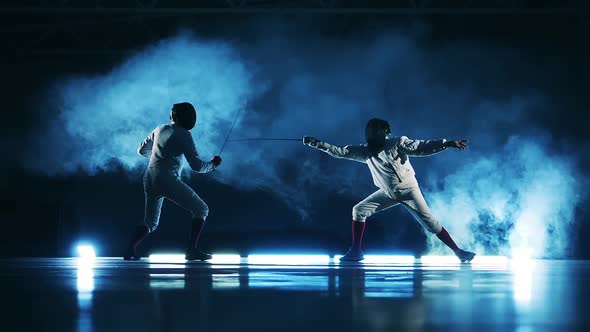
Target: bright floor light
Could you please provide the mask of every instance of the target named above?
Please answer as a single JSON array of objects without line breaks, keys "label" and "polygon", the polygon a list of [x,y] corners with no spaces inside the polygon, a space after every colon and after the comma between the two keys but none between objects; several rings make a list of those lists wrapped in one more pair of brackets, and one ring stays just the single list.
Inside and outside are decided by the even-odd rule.
[{"label": "bright floor light", "polygon": [[248,264],[271,265],[326,265],[330,263],[330,257],[327,255],[301,255],[285,254],[281,255],[273,254],[272,255],[266,254],[257,254],[253,255],[248,255]]},{"label": "bright floor light", "polygon": [[[505,256],[487,255],[476,255],[474,259],[471,262],[472,265],[481,266],[507,266],[509,262],[509,258]],[[452,265],[461,264],[460,260],[454,255],[428,255],[420,257],[420,263],[427,265]]]},{"label": "bright floor light", "polygon": [[365,259],[361,263],[368,264],[413,264],[415,260],[414,256],[408,255],[365,255]]},{"label": "bright floor light", "polygon": [[480,255],[476,255],[474,259],[470,263],[477,264],[483,264],[488,265],[486,264],[495,265],[506,265],[509,261],[508,257],[504,256]]},{"label": "bright floor light", "polygon": [[[184,254],[151,254],[148,259],[149,259],[150,263],[182,263],[186,262]],[[212,259],[207,261],[208,263],[217,264],[239,264],[241,260],[240,255],[236,254],[212,254]]]},{"label": "bright floor light", "polygon": [[520,258],[516,260],[513,259],[511,264],[513,277],[513,291],[514,299],[521,305],[526,305],[530,304],[533,294],[533,286],[534,260],[526,258]]},{"label": "bright floor light", "polygon": [[458,264],[460,263],[459,259],[455,256],[447,255],[448,256],[440,255],[428,255],[420,257],[420,262],[424,264],[430,265],[445,264]]},{"label": "bright floor light", "polygon": [[207,262],[209,262],[213,264],[240,264],[241,260],[241,259],[240,255],[236,254],[212,254],[212,259]]},{"label": "bright floor light", "polygon": [[79,245],[77,248],[77,250],[79,257],[84,258],[94,258],[97,256],[93,247],[89,245]]},{"label": "bright floor light", "polygon": [[517,248],[512,250],[511,257],[513,261],[522,261],[531,260],[532,258],[532,249],[530,248]]},{"label": "bright floor light", "polygon": [[[415,260],[414,256],[408,255],[365,255],[365,259],[357,263],[364,264],[414,264]],[[333,259],[335,263],[339,263],[342,255],[334,255]]]},{"label": "bright floor light", "polygon": [[86,293],[94,291],[94,274],[93,261],[84,259],[78,261],[77,267],[76,282],[77,291],[80,293]]},{"label": "bright floor light", "polygon": [[[257,265],[328,265],[331,263],[338,263],[341,255],[334,256],[332,261],[328,255],[316,255],[310,254],[306,255],[288,254],[253,254],[244,259],[237,254],[213,254],[211,260],[207,261],[212,264],[225,264],[238,265],[242,262]],[[364,260],[359,263],[366,264],[409,264],[420,263],[428,265],[437,265],[460,264],[459,259],[453,255],[427,255],[423,256],[418,259],[411,255],[366,255]],[[507,265],[511,260],[505,256],[495,256],[477,255],[470,263],[478,265]],[[148,259],[150,263],[182,263],[186,262],[184,254],[151,254]],[[92,247],[82,249],[83,246],[78,247],[81,257],[95,257]],[[520,260],[527,256],[518,256]]]},{"label": "bright floor light", "polygon": [[151,254],[148,258],[151,264],[152,263],[183,263],[187,260],[185,260],[185,255],[183,254]]}]

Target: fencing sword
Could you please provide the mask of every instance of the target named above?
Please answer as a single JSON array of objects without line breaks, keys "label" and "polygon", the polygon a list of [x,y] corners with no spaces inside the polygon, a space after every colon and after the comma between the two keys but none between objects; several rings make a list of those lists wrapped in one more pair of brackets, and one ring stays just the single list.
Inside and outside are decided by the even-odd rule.
[{"label": "fencing sword", "polygon": [[228,142],[233,142],[256,141],[296,141],[300,142],[304,139],[300,138],[265,138],[267,137],[259,138],[254,138],[234,139],[230,140],[229,138],[234,128],[238,118],[242,110],[242,108],[240,108],[237,113],[235,118],[222,146],[219,153],[218,152],[218,156],[220,156],[225,147]]},{"label": "fencing sword", "polygon": [[298,141],[298,142],[302,141],[302,138],[246,138],[242,139],[232,139],[227,141],[231,142],[235,142],[252,141]]},{"label": "fencing sword", "polygon": [[240,108],[236,114],[236,116],[229,131],[221,148],[218,154],[218,156],[221,156],[221,154],[225,147],[231,134],[239,116],[243,108]]}]

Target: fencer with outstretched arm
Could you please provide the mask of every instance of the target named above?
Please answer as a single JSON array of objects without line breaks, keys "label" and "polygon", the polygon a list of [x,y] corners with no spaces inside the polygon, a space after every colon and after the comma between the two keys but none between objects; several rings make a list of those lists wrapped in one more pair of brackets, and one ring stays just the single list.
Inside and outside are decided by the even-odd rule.
[{"label": "fencer with outstretched arm", "polygon": [[421,140],[411,139],[405,136],[389,138],[391,131],[388,121],[374,118],[368,122],[366,128],[366,144],[358,145],[337,146],[324,142],[312,137],[304,137],[303,143],[324,152],[336,158],[347,159],[367,164],[372,175],[373,181],[378,190],[354,206],[352,210],[352,244],[349,250],[340,260],[345,261],[359,261],[364,259],[361,244],[367,218],[376,213],[396,205],[401,204],[408,209],[418,222],[430,232],[437,235],[439,239],[449,247],[462,262],[470,262],[476,254],[461,249],[457,246],[447,231],[432,214],[422,194],[415,176],[414,170],[408,157],[433,155],[450,147],[463,150],[467,147],[467,140]]}]

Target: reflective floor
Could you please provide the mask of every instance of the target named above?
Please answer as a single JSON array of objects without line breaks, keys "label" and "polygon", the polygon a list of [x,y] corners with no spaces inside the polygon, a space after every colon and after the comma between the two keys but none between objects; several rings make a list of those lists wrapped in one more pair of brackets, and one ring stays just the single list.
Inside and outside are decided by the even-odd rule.
[{"label": "reflective floor", "polygon": [[336,264],[333,258],[321,256],[251,256],[247,258],[228,256],[215,256],[212,263],[185,263],[169,257],[154,257],[138,262],[126,262],[118,258],[74,259],[0,259],[0,293],[2,297],[2,331],[378,331],[590,331],[590,261],[509,260],[498,258],[479,259],[470,264],[461,264],[443,257],[431,257],[420,260],[404,257],[373,257],[363,264]]}]

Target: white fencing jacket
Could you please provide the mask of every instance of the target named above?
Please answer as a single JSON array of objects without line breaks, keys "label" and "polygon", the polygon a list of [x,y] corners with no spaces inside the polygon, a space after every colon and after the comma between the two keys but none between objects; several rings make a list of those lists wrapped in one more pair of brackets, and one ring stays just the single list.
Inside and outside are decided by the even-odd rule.
[{"label": "white fencing jacket", "polygon": [[171,123],[162,125],[154,129],[139,146],[138,151],[139,154],[149,159],[148,172],[152,172],[161,173],[178,177],[182,167],[182,156],[184,156],[193,170],[200,173],[206,173],[215,169],[214,163],[200,160],[191,132],[173,122]]},{"label": "white fencing jacket", "polygon": [[435,154],[446,149],[446,139],[434,140],[418,140],[410,139],[404,136],[387,139],[383,150],[376,157],[372,156],[366,144],[362,145],[349,145],[341,147],[323,142],[319,142],[316,148],[323,151],[336,158],[340,158],[352,160],[368,164],[375,186],[389,193],[398,185],[405,182],[415,182],[415,172],[409,161],[409,156],[426,156]]}]

